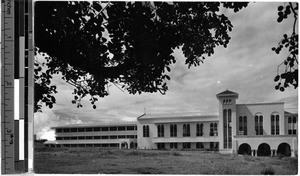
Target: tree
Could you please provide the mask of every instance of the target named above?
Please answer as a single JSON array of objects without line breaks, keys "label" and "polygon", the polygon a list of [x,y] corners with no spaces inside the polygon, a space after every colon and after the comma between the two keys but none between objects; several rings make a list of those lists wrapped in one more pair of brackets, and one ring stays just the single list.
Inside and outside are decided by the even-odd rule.
[{"label": "tree", "polygon": [[90,94],[90,101],[94,109],[98,97],[104,97],[108,95],[107,84],[111,83],[132,94],[147,92],[153,93],[158,91],[163,94],[168,90],[166,81],[171,79],[166,73],[171,71],[169,66],[177,61],[171,54],[176,47],[181,47],[186,59],[185,63],[190,67],[197,66],[214,53],[214,48],[219,45],[226,47],[230,39],[228,32],[232,30],[232,24],[225,15],[220,13],[220,8],[233,9],[235,13],[247,6],[246,2],[231,3],[227,2],[151,2],[109,2],[105,3],[95,2],[42,2],[38,1],[35,5],[35,34],[36,54],[41,54],[46,57],[45,72],[40,63],[35,62],[35,111],[40,111],[42,101],[51,109],[55,100],[56,87],[51,85],[52,74],[61,73],[65,81],[74,86],[74,98],[71,102],[81,108],[80,100]]},{"label": "tree", "polygon": [[[277,74],[275,78],[274,77],[274,81],[279,83],[275,86],[276,91],[277,90],[284,91],[286,87],[292,86],[296,89],[298,86],[298,32],[297,28],[298,16],[298,3],[291,3],[291,2],[287,4],[289,5],[283,6],[279,6],[278,9],[278,17],[277,22],[280,23],[285,19],[288,19],[289,16],[292,15],[293,21],[292,33],[289,35],[285,34],[283,35],[283,39],[278,43],[277,47],[273,47],[272,50],[277,54],[279,54],[284,47],[288,50],[288,56],[282,60],[285,60],[278,66],[277,70]],[[282,73],[279,69],[283,67],[284,67],[284,71]]]}]

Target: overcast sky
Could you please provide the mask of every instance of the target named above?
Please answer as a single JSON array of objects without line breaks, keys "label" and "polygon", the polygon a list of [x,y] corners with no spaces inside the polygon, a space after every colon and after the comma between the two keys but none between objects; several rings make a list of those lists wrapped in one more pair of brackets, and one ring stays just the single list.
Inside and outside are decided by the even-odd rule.
[{"label": "overcast sky", "polygon": [[275,84],[273,80],[277,72],[277,66],[283,61],[283,57],[287,57],[285,52],[280,55],[276,54],[270,49],[278,44],[284,33],[290,34],[292,23],[291,21],[277,23],[277,6],[284,3],[250,3],[248,7],[237,13],[230,11],[224,11],[233,24],[233,31],[230,33],[231,39],[227,48],[219,47],[215,49],[215,54],[199,66],[188,69],[184,62],[185,58],[180,50],[174,51],[174,55],[177,59],[176,64],[172,66],[170,76],[172,80],[168,82],[169,90],[166,95],[145,93],[141,95],[131,95],[126,92],[123,92],[113,85],[109,87],[110,96],[100,99],[97,103],[97,108],[95,111],[87,98],[83,100],[83,108],[78,109],[75,105],[71,104],[73,88],[62,80],[59,76],[55,76],[53,80],[53,84],[57,85],[58,93],[55,97],[57,101],[52,110],[43,107],[43,113],[35,113],[35,131],[37,137],[53,139],[54,133],[49,127],[68,124],[123,121],[135,121],[137,117],[145,112],[152,114],[181,113],[193,113],[205,115],[218,115],[218,102],[215,95],[227,89],[239,93],[239,98],[236,103],[254,103],[277,102],[284,102],[285,110],[291,112],[297,112],[298,102],[298,89],[288,88],[285,92],[281,92],[274,89]]}]

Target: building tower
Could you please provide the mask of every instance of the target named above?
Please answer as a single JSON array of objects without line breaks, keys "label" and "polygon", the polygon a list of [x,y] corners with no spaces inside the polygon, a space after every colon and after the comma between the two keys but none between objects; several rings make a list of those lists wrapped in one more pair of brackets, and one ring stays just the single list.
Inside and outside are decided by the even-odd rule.
[{"label": "building tower", "polygon": [[236,99],[238,98],[238,94],[234,92],[227,90],[225,91],[220,93],[216,95],[219,101],[219,124],[218,131],[220,140],[219,149],[220,147],[220,152],[229,153],[235,152],[236,148],[234,144],[233,143],[233,136],[236,135]]}]

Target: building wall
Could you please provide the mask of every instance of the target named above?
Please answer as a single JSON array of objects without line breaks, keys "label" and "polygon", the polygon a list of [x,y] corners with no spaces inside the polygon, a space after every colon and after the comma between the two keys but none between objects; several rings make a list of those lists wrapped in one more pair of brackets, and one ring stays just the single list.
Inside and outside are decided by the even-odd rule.
[{"label": "building wall", "polygon": [[[152,139],[156,134],[157,132],[155,126],[151,121],[152,120],[137,120],[137,134],[138,138],[137,139],[138,145],[138,149],[157,149],[156,145],[153,143]],[[145,126],[148,125],[149,127],[149,137],[143,137],[143,126]]]},{"label": "building wall", "polygon": [[[213,123],[217,123],[218,125],[218,121],[200,121],[196,122],[192,119],[190,122],[187,118],[186,122],[166,123],[156,123],[155,120],[149,119],[139,119],[137,123],[138,131],[137,130],[138,136],[138,148],[141,149],[157,149],[157,143],[165,143],[165,147],[167,148],[172,141],[172,143],[193,142],[218,142],[220,137],[216,136],[210,136],[210,124]],[[176,124],[177,126],[177,137],[171,137],[170,134],[170,125],[172,124]],[[183,136],[183,125],[185,124],[189,124],[190,126],[190,136],[184,137]],[[202,123],[203,125],[203,136],[196,136],[196,125]],[[158,125],[164,125],[164,137],[158,137],[157,128]],[[149,126],[149,130],[150,136],[148,137],[143,137],[143,126],[145,126],[147,125]],[[182,148],[181,145],[183,144],[179,144],[178,148]],[[191,144],[192,146],[197,144]]]},{"label": "building wall", "polygon": [[[247,116],[248,135],[256,135],[255,130],[255,115],[259,113],[261,113],[263,117],[263,135],[271,135],[271,116],[274,112],[279,114],[279,134],[282,135],[286,134],[285,132],[285,128],[284,107],[284,103],[266,103],[264,104],[243,104],[237,105],[237,111],[236,122],[237,120],[236,127],[237,130],[239,126],[238,121],[239,116]],[[234,135],[238,135],[238,129],[236,134]]]}]

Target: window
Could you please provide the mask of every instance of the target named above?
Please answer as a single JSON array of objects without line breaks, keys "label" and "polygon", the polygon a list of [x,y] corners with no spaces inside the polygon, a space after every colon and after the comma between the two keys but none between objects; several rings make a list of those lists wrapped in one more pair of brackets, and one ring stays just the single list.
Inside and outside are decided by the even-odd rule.
[{"label": "window", "polygon": [[164,125],[158,125],[157,127],[158,137],[164,137]]},{"label": "window", "polygon": [[217,123],[210,123],[210,136],[218,136],[218,134]]},{"label": "window", "polygon": [[157,143],[157,148],[158,150],[165,149],[165,144],[163,143]]},{"label": "window", "polygon": [[118,135],[118,139],[125,139],[126,137],[126,135]]},{"label": "window", "polygon": [[56,129],[56,133],[61,133],[62,131],[62,129]]},{"label": "window", "polygon": [[125,131],[125,126],[118,126],[118,131]]},{"label": "window", "polygon": [[177,143],[170,143],[170,149],[177,149],[178,147]]},{"label": "window", "polygon": [[108,131],[109,128],[107,127],[103,127],[102,126],[101,131]]},{"label": "window", "polygon": [[190,124],[183,124],[183,137],[189,137],[190,135]]},{"label": "window", "polygon": [[231,109],[224,109],[223,112],[223,132],[224,136],[223,137],[224,145],[224,149],[231,149],[232,147],[232,134],[231,119],[232,113]]},{"label": "window", "polygon": [[109,127],[109,131],[117,131],[117,127]]},{"label": "window", "polygon": [[73,132],[77,132],[77,128],[71,128],[70,131]]},{"label": "window", "polygon": [[62,139],[66,140],[70,140],[70,137],[65,137]]},{"label": "window", "polygon": [[112,135],[111,137],[110,135],[110,139],[117,139],[117,136],[116,135]]},{"label": "window", "polygon": [[127,131],[133,131],[134,130],[134,126],[127,126]]},{"label": "window", "polygon": [[86,136],[87,141],[89,139],[93,139],[93,136]]},{"label": "window", "polygon": [[71,140],[77,140],[77,137],[70,137]]},{"label": "window", "polygon": [[204,146],[202,142],[196,142],[196,148],[204,148]]},{"label": "window", "polygon": [[247,135],[247,116],[240,116],[239,119],[239,133],[237,134],[242,135]]},{"label": "window", "polygon": [[115,143],[111,143],[110,146],[111,147],[119,147],[119,144]]},{"label": "window", "polygon": [[149,137],[149,126],[148,125],[144,125],[143,128],[143,137]]},{"label": "window", "polygon": [[228,145],[228,134],[227,136],[228,130],[227,113],[227,109],[224,109],[223,112],[223,130],[224,138],[223,136],[224,144],[224,149],[227,149]]},{"label": "window", "polygon": [[217,142],[210,142],[210,149],[211,149],[215,150],[219,148],[219,143]]},{"label": "window", "polygon": [[63,131],[64,133],[69,132],[70,132],[70,129],[63,129]]},{"label": "window", "polygon": [[255,127],[256,135],[263,135],[263,116],[260,114],[256,115],[255,116]]},{"label": "window", "polygon": [[231,104],[231,99],[224,99],[223,102],[223,104]]},{"label": "window", "polygon": [[289,117],[288,120],[288,134],[293,135],[297,134],[297,121],[296,117]]},{"label": "window", "polygon": [[128,135],[125,137],[131,139],[135,138],[135,135]]},{"label": "window", "polygon": [[78,128],[78,132],[85,132],[85,128]]},{"label": "window", "polygon": [[171,124],[170,127],[170,137],[177,137],[177,125],[175,124]]},{"label": "window", "polygon": [[271,135],[279,135],[279,116],[278,114],[275,114],[271,115]]},{"label": "window", "polygon": [[100,127],[96,127],[95,126],[94,131],[100,131]]},{"label": "window", "polygon": [[103,136],[100,138],[105,139],[109,139],[109,136]]},{"label": "window", "polygon": [[187,142],[188,143],[183,143],[183,149],[190,149],[191,147],[191,143]]},{"label": "window", "polygon": [[203,124],[201,123],[202,124],[197,124],[196,127],[196,136],[203,136]]},{"label": "window", "polygon": [[93,130],[93,128],[86,128],[86,132],[92,132]]},{"label": "window", "polygon": [[94,136],[94,139],[101,139],[101,136]]},{"label": "window", "polygon": [[79,135],[78,140],[85,140],[85,136],[80,136]]},{"label": "window", "polygon": [[60,137],[56,137],[56,140],[62,140],[64,138]]}]

